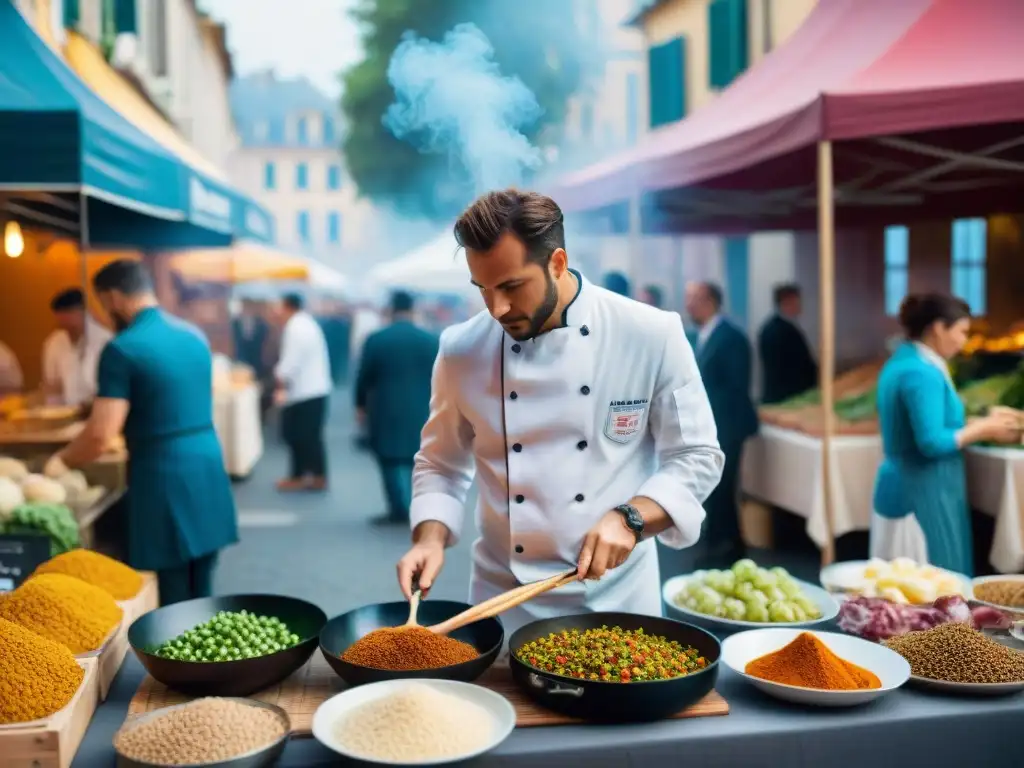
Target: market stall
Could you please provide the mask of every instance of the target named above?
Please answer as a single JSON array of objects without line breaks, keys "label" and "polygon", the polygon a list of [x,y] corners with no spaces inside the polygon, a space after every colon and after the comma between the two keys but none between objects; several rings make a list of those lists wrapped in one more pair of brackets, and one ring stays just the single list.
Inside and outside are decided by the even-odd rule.
[{"label": "market stall", "polygon": [[255,381],[252,370],[240,364],[233,364],[224,358],[219,358],[215,363],[213,390],[214,395],[213,410],[214,426],[220,440],[228,473],[234,478],[245,478],[249,475],[263,454],[264,447],[260,404],[261,392],[259,383]]}]

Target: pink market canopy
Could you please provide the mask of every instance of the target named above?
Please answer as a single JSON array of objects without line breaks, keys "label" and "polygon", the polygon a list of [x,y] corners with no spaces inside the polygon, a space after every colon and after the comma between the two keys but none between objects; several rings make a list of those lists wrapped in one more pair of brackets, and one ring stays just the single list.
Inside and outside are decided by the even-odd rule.
[{"label": "pink market canopy", "polygon": [[815,227],[816,144],[824,139],[834,141],[836,224],[841,226],[989,213],[1017,206],[1024,179],[1024,0],[822,0],[791,39],[738,79],[716,99],[681,122],[649,134],[642,143],[627,152],[561,178],[549,191],[567,212],[605,210],[619,217],[630,196],[641,195],[645,231],[731,232]]}]

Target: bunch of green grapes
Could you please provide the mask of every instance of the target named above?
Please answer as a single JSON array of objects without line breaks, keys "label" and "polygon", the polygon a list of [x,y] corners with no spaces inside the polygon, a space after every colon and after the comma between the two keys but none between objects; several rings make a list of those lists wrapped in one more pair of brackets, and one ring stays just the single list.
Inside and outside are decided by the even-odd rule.
[{"label": "bunch of green grapes", "polygon": [[674,599],[677,605],[701,614],[722,618],[762,623],[783,623],[813,620],[822,617],[818,606],[803,593],[799,584],[784,568],[777,567],[769,569],[761,568],[752,560],[744,559],[737,562],[728,570],[695,571],[685,587]]}]

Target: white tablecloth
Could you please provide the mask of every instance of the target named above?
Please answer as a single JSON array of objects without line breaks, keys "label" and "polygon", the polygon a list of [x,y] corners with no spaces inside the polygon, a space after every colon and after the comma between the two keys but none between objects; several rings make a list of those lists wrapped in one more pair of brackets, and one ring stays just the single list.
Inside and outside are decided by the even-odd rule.
[{"label": "white tablecloth", "polygon": [[1000,573],[1019,573],[1024,571],[1024,506],[1024,450],[1005,448],[969,447],[965,452],[969,498],[972,507],[996,519],[993,542],[989,557],[991,565]]},{"label": "white tablecloth", "polygon": [[256,384],[214,392],[214,421],[216,430],[220,439],[228,473],[235,477],[244,477],[248,475],[262,455],[264,449],[260,409],[260,389]]},{"label": "white tablecloth", "polygon": [[[806,519],[808,536],[821,548],[828,543],[828,531],[825,517],[823,484],[821,479],[822,441],[818,438],[768,425],[762,425],[759,435],[748,441],[745,447],[741,471],[741,484],[743,492],[760,501],[785,509]],[[832,477],[834,532],[836,538],[852,531],[869,529],[872,510],[872,499],[875,476],[882,460],[881,436],[837,436],[832,439]]]}]

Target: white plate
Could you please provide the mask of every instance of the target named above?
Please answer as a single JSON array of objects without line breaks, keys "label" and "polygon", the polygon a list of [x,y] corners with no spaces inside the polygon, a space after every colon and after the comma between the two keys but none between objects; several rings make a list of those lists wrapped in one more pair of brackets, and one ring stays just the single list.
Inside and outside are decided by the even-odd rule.
[{"label": "white plate", "polygon": [[[993,576],[976,577],[972,582],[972,595],[973,593],[973,587],[989,582],[1007,581],[1024,583],[1024,575],[1016,574],[998,574]],[[1024,607],[1017,607],[1005,606],[987,601],[974,597],[974,602],[1001,610],[1008,613],[1024,615]]]},{"label": "white plate", "polygon": [[[827,591],[840,593],[847,592],[859,592],[864,585],[863,571],[871,562],[866,560],[857,560],[836,563],[826,566],[820,571],[819,578],[820,583]],[[964,599],[970,599],[973,593],[970,578],[962,574],[938,568],[937,569],[960,581]]]},{"label": "white plate", "polygon": [[[312,726],[313,736],[322,744],[343,756],[368,763],[383,765],[417,766],[442,765],[477,757],[495,748],[509,736],[516,724],[516,715],[512,704],[501,695],[477,685],[456,681],[433,679],[422,679],[410,680],[402,679],[368,684],[349,689],[329,699],[319,706],[314,715]],[[406,762],[371,759],[349,751],[337,738],[335,731],[339,721],[361,705],[395,693],[411,685],[427,685],[444,694],[455,696],[479,706],[490,714],[494,722],[494,735],[490,743],[478,750],[462,755],[431,760]]]},{"label": "white plate", "polygon": [[882,684],[878,689],[846,691],[811,689],[767,681],[745,674],[746,665],[755,659],[783,648],[805,630],[793,629],[767,628],[743,632],[726,638],[722,644],[721,662],[757,688],[774,697],[799,704],[830,707],[852,706],[866,703],[902,686],[910,677],[910,666],[903,657],[882,645],[851,636],[836,633],[810,632],[838,656],[875,674]]},{"label": "white plate", "polygon": [[1000,683],[967,683],[943,681],[917,676],[911,676],[910,680],[917,687],[951,695],[968,696],[1002,696],[1024,691],[1024,682]]},{"label": "white plate", "polygon": [[675,613],[689,621],[729,632],[770,627],[775,628],[804,628],[819,625],[832,620],[838,615],[839,605],[835,598],[822,588],[800,580],[796,580],[805,596],[817,605],[822,617],[801,622],[755,622],[717,617],[691,610],[674,602],[674,597],[684,590],[693,578],[694,573],[671,578],[664,583],[662,591],[663,600],[671,613]]}]

